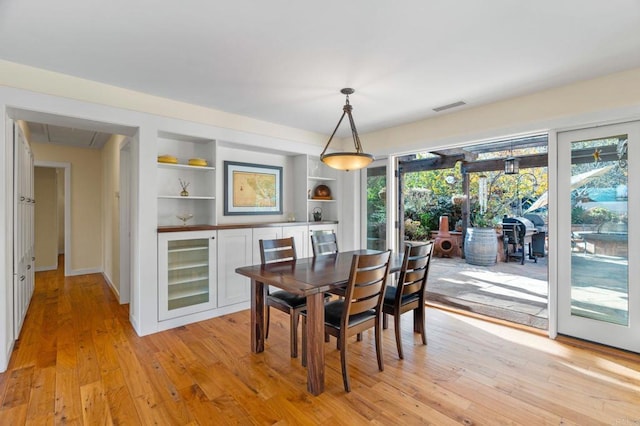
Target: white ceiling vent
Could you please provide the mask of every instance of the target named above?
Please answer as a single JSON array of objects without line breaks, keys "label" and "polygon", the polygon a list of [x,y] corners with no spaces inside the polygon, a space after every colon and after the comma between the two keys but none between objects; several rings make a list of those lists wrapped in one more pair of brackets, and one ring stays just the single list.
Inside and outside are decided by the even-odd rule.
[{"label": "white ceiling vent", "polygon": [[440,112],[449,109],[465,105],[467,104],[463,101],[458,101],[453,103],[437,107],[433,109],[433,111],[438,112]]}]

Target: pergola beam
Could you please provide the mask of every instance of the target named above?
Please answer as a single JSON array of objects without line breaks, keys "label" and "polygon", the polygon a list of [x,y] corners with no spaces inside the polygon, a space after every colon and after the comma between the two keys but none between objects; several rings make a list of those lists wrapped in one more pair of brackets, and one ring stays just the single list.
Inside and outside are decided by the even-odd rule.
[{"label": "pergola beam", "polygon": [[430,170],[447,169],[455,167],[456,163],[465,159],[465,154],[458,154],[447,156],[407,161],[399,161],[399,168],[402,173],[420,172]]},{"label": "pergola beam", "polygon": [[[473,172],[478,172],[499,171],[504,170],[504,158],[497,158],[499,159],[482,160],[470,162],[464,162],[462,166],[462,172],[472,173]],[[539,167],[546,167],[548,164],[548,156],[546,152],[542,154],[536,154],[516,157],[519,161],[519,165],[520,169],[534,168]]]}]

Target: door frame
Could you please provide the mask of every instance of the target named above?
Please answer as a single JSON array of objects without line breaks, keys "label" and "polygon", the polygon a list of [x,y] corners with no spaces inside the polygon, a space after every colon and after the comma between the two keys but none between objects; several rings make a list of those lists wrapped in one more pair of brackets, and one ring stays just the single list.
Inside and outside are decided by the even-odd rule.
[{"label": "door frame", "polygon": [[120,304],[130,303],[131,299],[131,243],[131,179],[131,140],[128,138],[122,142],[119,152],[119,216],[119,300]]},{"label": "door frame", "polygon": [[387,217],[386,230],[386,248],[396,250],[396,231],[395,226],[397,214],[396,209],[389,206],[397,206],[396,195],[396,180],[395,175],[396,165],[395,157],[389,155],[389,157],[376,160],[360,172],[360,185],[362,189],[360,203],[361,207],[360,234],[360,247],[367,247],[367,227],[368,223],[367,214],[367,179],[368,175],[367,170],[371,168],[376,168],[385,167],[386,179],[386,213]]},{"label": "door frame", "polygon": [[[555,138],[554,160],[556,164],[550,187],[550,198],[557,202],[549,204],[551,214],[553,208],[554,230],[550,234],[555,236],[554,246],[556,251],[555,280],[553,291],[554,297],[549,299],[554,303],[555,312],[554,333],[552,337],[560,333],[640,353],[640,333],[640,285],[633,285],[632,278],[640,273],[638,262],[634,260],[634,253],[638,253],[640,244],[632,237],[638,233],[636,228],[638,224],[631,220],[628,221],[628,277],[629,323],[627,327],[595,320],[574,317],[561,311],[567,306],[565,301],[570,300],[571,278],[571,254],[567,249],[569,241],[561,236],[570,235],[570,212],[567,208],[567,201],[570,193],[569,182],[571,176],[569,168],[561,169],[560,162],[570,158],[571,141],[587,140],[624,133],[629,134],[629,139],[640,140],[640,121],[635,120],[558,131]],[[628,161],[628,170],[634,170],[636,176],[640,171],[640,156],[638,152],[629,150]],[[640,197],[631,196],[628,200],[627,211],[629,216],[634,212],[640,211]],[[628,183],[629,194],[638,194],[640,184],[630,176]],[[620,331],[626,328],[630,332],[626,334],[636,333],[636,339],[630,339],[621,335]],[[569,138],[565,141],[561,140],[565,137]]]}]

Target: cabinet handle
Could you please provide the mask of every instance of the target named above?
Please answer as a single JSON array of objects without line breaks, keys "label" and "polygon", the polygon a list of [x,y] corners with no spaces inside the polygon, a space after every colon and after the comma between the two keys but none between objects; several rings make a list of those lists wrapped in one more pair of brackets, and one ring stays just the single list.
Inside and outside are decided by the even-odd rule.
[{"label": "cabinet handle", "polygon": [[31,265],[29,265],[31,264],[27,265],[27,269],[30,270],[31,269]]},{"label": "cabinet handle", "polygon": [[25,197],[23,196],[21,196],[20,199],[20,201],[25,201]]},{"label": "cabinet handle", "polygon": [[212,237],[211,238],[211,239],[215,239],[215,236],[214,236]]},{"label": "cabinet handle", "polygon": [[20,281],[24,281],[26,278],[25,274],[24,276],[23,274],[20,278]]},{"label": "cabinet handle", "polygon": [[36,261],[34,260],[36,259],[34,255],[32,258],[32,261]]}]

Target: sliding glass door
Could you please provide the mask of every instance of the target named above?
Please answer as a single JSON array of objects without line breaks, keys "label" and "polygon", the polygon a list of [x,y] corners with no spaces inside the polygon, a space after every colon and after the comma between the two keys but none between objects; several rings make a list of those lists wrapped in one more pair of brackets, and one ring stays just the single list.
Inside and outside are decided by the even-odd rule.
[{"label": "sliding glass door", "polygon": [[640,215],[640,168],[638,164],[640,157],[640,121],[568,132],[558,133],[558,204],[559,227],[558,298],[558,329],[560,333],[640,353],[640,252],[639,240],[629,237],[639,232],[638,219]]}]

